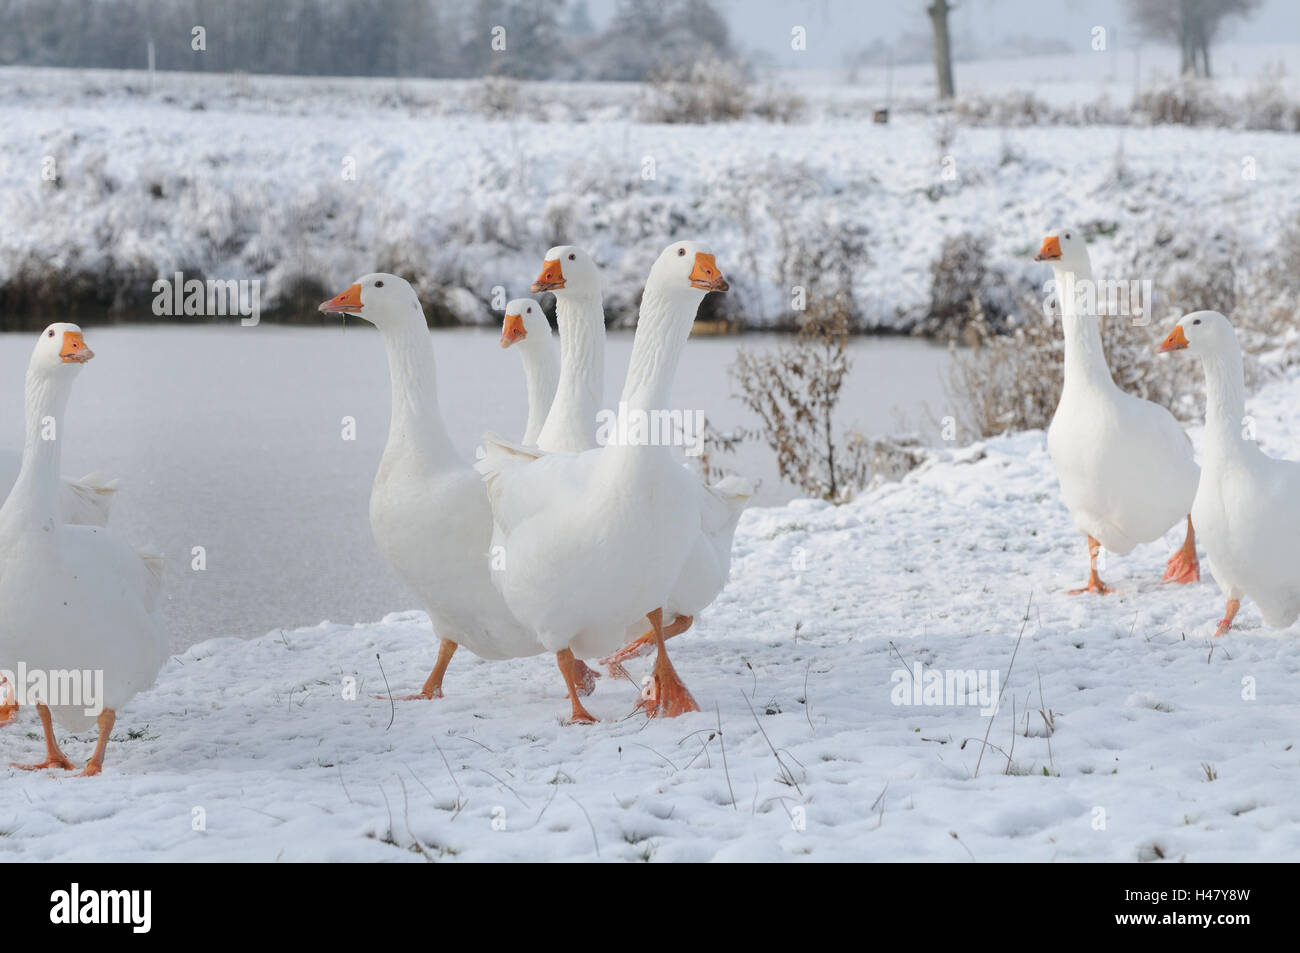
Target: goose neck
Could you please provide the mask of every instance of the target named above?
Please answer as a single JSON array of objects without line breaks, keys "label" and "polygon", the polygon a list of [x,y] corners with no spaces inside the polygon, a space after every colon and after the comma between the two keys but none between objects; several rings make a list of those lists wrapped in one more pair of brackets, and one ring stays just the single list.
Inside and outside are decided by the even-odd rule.
[{"label": "goose neck", "polygon": [[560,340],[560,368],[554,399],[539,438],[539,446],[548,450],[572,451],[594,447],[598,413],[602,404],[604,385],[605,338],[604,313],[600,294],[557,294],[556,314]]},{"label": "goose neck", "polygon": [[71,379],[56,380],[47,375],[28,374],[26,390],[26,425],[24,451],[19,475],[4,506],[9,513],[20,512],[41,526],[54,526],[58,518],[58,498],[65,413],[70,394]]},{"label": "goose neck", "polygon": [[647,411],[668,409],[672,386],[683,347],[690,333],[699,300],[694,294],[667,294],[652,286],[647,286],[642,299],[629,367],[621,400],[631,411]]},{"label": "goose neck", "polygon": [[1100,321],[1096,306],[1097,297],[1093,289],[1091,267],[1086,264],[1075,270],[1054,268],[1058,301],[1061,309],[1064,347],[1064,370],[1066,386],[1089,384],[1105,387],[1115,387],[1106,359],[1100,331]]},{"label": "goose neck", "polygon": [[537,342],[537,346],[522,352],[528,403],[528,416],[524,440],[525,444],[535,444],[555,397],[559,373],[559,365],[555,349],[549,340]]},{"label": "goose neck", "polygon": [[404,446],[425,454],[433,464],[455,461],[456,454],[440,413],[433,346],[427,326],[421,318],[381,328],[390,370],[392,405],[388,444],[390,450],[398,446]]},{"label": "goose neck", "polygon": [[1202,356],[1206,380],[1206,428],[1205,432],[1207,459],[1219,454],[1237,456],[1255,443],[1246,436],[1245,417],[1245,397],[1244,376],[1240,351],[1234,342],[1233,347],[1222,352],[1208,353]]}]

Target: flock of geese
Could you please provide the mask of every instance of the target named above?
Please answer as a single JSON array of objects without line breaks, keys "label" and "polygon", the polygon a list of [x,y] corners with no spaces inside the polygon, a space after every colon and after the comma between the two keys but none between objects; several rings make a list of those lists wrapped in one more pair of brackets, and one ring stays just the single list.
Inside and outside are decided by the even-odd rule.
[{"label": "flock of geese", "polygon": [[[320,311],[359,316],[378,327],[387,352],[392,388],[391,428],[369,500],[372,529],[385,559],[427,610],[440,644],[432,673],[414,699],[440,698],[445,672],[460,645],[488,660],[554,654],[571,703],[570,723],[596,721],[580,700],[594,690],[598,673],[583,660],[598,658],[612,676],[628,677],[621,663],[653,649],[657,656],[638,703],[651,718],[699,710],[669,659],[665,640],[684,632],[727,584],[734,531],[753,486],[738,476],[708,486],[661,442],[645,439],[596,442],[604,383],[605,325],[599,269],[587,253],[568,244],[550,249],[531,291],[554,293],[559,348],[536,298],[516,298],[506,306],[500,345],[519,350],[527,386],[528,416],[519,442],[487,432],[472,464],[455,449],[439,410],[434,351],[421,304],[411,285],[393,274],[367,274],[321,306]],[[1223,315],[1204,310],[1181,318],[1159,350],[1187,350],[1201,359],[1208,387],[1203,466],[1198,468],[1187,436],[1168,410],[1119,390],[1106,366],[1097,316],[1063,294],[1064,385],[1047,440],[1066,506],[1089,545],[1090,571],[1081,593],[1111,593],[1097,571],[1099,548],[1123,555],[1187,519],[1186,543],[1169,559],[1164,581],[1198,581],[1197,533],[1228,603],[1215,635],[1227,633],[1244,595],[1254,599],[1269,626],[1289,626],[1300,611],[1300,463],[1266,457],[1243,426],[1245,395],[1241,355],[1234,330]],[[19,694],[23,685],[0,686],[0,726],[13,720],[22,702],[34,704],[45,734],[46,760],[23,769],[74,768],[56,742],[53,721],[72,732],[98,726],[98,743],[82,774],[99,774],[118,710],[154,682],[168,654],[158,611],[162,557],[138,552],[105,527],[116,486],[94,475],[72,482],[60,477],[64,413],[79,369],[93,357],[78,326],[59,322],[40,333],[26,376],[26,441],[21,456],[0,452],[0,628],[0,670],[103,672],[102,712]],[[618,412],[645,415],[668,408],[678,362],[703,296],[729,288],[712,255],[701,243],[679,240],[662,251],[649,272]],[[1063,229],[1046,237],[1036,260],[1050,262],[1058,282],[1092,278],[1086,244],[1077,230]]]}]

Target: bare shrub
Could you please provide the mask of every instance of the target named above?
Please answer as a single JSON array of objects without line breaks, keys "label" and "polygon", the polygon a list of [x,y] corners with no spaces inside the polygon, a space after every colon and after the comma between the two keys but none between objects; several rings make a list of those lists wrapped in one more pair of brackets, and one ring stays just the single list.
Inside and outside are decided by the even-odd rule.
[{"label": "bare shrub", "polygon": [[800,122],[806,117],[808,110],[808,101],[804,96],[790,88],[769,87],[753,97],[751,110],[754,115],[767,121],[787,124]]},{"label": "bare shrub", "polygon": [[955,337],[950,345],[952,357],[945,388],[953,405],[958,408],[957,425],[976,439],[1011,431],[1041,428],[1049,423],[1061,393],[1063,344],[1054,322],[1044,315],[1038,302],[1026,294],[1018,313],[1010,317],[1005,332],[1000,335],[987,319],[976,295],[967,301],[968,319],[964,330],[970,346],[959,349]]},{"label": "bare shrub", "polygon": [[866,481],[860,458],[846,452],[843,439],[836,436],[832,417],[851,363],[847,351],[852,296],[843,290],[826,298],[815,299],[793,343],[759,354],[742,347],[729,372],[742,391],[740,399],[762,422],[761,435],[775,453],[781,477],[808,495],[838,503],[848,500]]},{"label": "bare shrub", "polygon": [[661,68],[650,76],[646,95],[641,110],[643,121],[662,123],[706,123],[741,119],[749,107],[748,83],[743,70],[737,63],[707,58],[686,67]]},{"label": "bare shrub", "polygon": [[928,457],[930,452],[920,437],[914,434],[902,434],[881,438],[871,437],[855,430],[850,433],[845,443],[847,452],[852,462],[849,468],[865,486],[868,476],[871,482],[898,480],[922,464]]},{"label": "bare shrub", "polygon": [[971,301],[976,300],[981,318],[995,331],[1002,329],[1011,306],[1012,296],[1002,275],[990,268],[987,259],[988,237],[966,232],[945,238],[939,255],[931,265],[931,297],[928,314],[914,329],[915,333],[934,334],[959,331],[972,318]]},{"label": "bare shrub", "polygon": [[1005,127],[1034,125],[1055,120],[1059,116],[1050,106],[1031,92],[1013,91],[1000,96],[963,96],[957,100],[954,111],[956,117],[962,124],[977,126],[984,125]]},{"label": "bare shrub", "polygon": [[466,101],[473,112],[494,119],[505,119],[512,118],[520,114],[524,107],[524,99],[519,81],[510,77],[502,76],[487,76],[470,86]]},{"label": "bare shrub", "polygon": [[1230,115],[1216,100],[1212,84],[1189,77],[1181,77],[1175,80],[1157,83],[1141,91],[1134,98],[1133,111],[1144,121],[1151,124],[1168,124],[1225,126],[1230,124]]},{"label": "bare shrub", "polygon": [[1300,132],[1300,102],[1291,97],[1276,78],[1268,78],[1248,91],[1242,101],[1241,109],[1236,113],[1242,117],[1242,125],[1248,130],[1266,130],[1288,132]]},{"label": "bare shrub", "polygon": [[720,457],[733,455],[741,444],[757,434],[741,426],[729,432],[718,431],[706,417],[702,431],[702,447],[697,463],[702,476],[710,483],[719,481],[734,472],[718,461]]}]

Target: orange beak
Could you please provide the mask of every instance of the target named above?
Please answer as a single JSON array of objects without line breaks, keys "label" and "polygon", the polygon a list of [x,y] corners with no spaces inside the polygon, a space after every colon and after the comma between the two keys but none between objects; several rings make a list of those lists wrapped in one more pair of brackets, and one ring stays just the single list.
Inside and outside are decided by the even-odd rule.
[{"label": "orange beak", "polygon": [[1034,260],[1037,261],[1048,261],[1059,260],[1061,257],[1061,253],[1058,236],[1052,235],[1044,238],[1042,245]]},{"label": "orange beak", "polygon": [[322,312],[331,313],[358,314],[362,313],[361,286],[354,283],[343,292],[331,299],[319,305],[318,310]]},{"label": "orange beak", "polygon": [[74,363],[83,364],[93,358],[94,353],[85,345],[82,332],[64,332],[60,357],[63,363]]},{"label": "orange beak", "polygon": [[524,327],[521,315],[516,313],[505,315],[500,343],[502,348],[507,348],[516,342],[525,338],[527,333]]},{"label": "orange beak", "polygon": [[539,293],[565,288],[565,283],[560,260],[544,260],[543,269],[534,283],[530,287],[531,293]]},{"label": "orange beak", "polygon": [[1189,344],[1181,326],[1177,324],[1158,349],[1158,353],[1161,353],[1184,349],[1188,348]]},{"label": "orange beak", "polygon": [[700,290],[726,292],[729,286],[715,263],[714,254],[696,253],[694,265],[689,277],[692,286]]}]

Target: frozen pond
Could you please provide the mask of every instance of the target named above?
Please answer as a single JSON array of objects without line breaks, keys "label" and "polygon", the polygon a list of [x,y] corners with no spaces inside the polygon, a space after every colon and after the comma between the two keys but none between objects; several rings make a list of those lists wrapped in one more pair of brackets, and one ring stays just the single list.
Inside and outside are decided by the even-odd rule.
[{"label": "frozen pond", "polygon": [[[86,326],[88,343],[97,355],[78,380],[68,420],[64,473],[76,477],[95,470],[121,479],[123,489],[114,508],[113,525],[137,546],[156,546],[168,556],[164,588],[168,626],[176,650],[213,636],[248,635],[320,622],[370,622],[393,610],[417,607],[389,573],[370,535],[367,496],[386,436],[390,396],[384,349],[374,329],[350,321],[347,328]],[[875,434],[934,429],[930,419],[945,414],[944,376],[946,349],[917,339],[857,337],[851,345],[855,361],[841,405],[841,423]],[[490,329],[433,330],[443,410],[449,429],[468,459],[485,428],[518,437],[527,412],[519,357],[498,347],[498,334]],[[748,336],[692,339],[685,351],[675,390],[675,407],[703,410],[719,430],[752,423],[736,399],[727,370],[738,348],[775,347],[780,337]],[[0,334],[0,445],[21,447],[23,377],[35,334]],[[755,442],[725,461],[729,467],[762,481],[759,504],[776,504],[796,494],[778,478],[767,446]],[[633,341],[630,331],[608,335],[607,403],[615,403]],[[342,439],[343,417],[356,418],[356,440]],[[192,550],[204,546],[206,570],[192,570]]]}]

